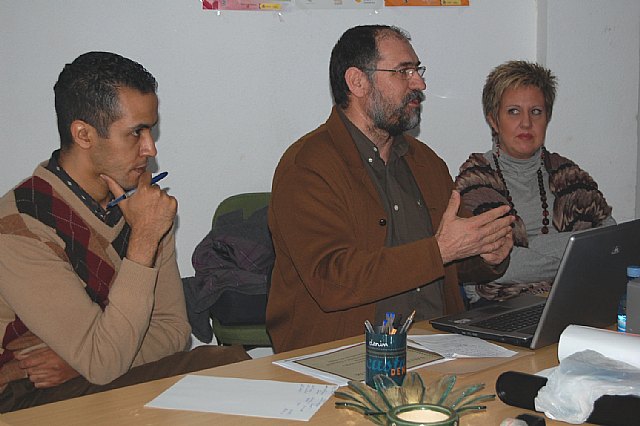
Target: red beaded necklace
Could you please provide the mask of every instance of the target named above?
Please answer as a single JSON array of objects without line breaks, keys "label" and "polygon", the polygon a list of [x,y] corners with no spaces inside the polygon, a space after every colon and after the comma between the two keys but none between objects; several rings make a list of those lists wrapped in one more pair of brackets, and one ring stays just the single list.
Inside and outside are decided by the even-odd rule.
[{"label": "red beaded necklace", "polygon": [[[537,171],[537,177],[540,195],[542,210],[542,223],[541,234],[548,234],[549,216],[546,191],[544,185],[542,169],[544,166],[544,158],[546,150],[542,146],[540,157],[540,166]],[[500,153],[500,149],[498,145],[497,154],[493,154],[493,158],[497,173],[503,184],[506,192],[505,196],[511,208],[510,214],[517,216],[517,210],[516,210],[509,192],[506,181],[502,173],[498,160]]]}]

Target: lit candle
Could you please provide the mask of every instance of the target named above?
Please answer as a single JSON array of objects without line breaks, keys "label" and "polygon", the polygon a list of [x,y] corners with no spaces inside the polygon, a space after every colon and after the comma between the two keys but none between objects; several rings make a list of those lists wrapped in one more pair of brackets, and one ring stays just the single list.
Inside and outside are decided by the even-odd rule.
[{"label": "lit candle", "polygon": [[441,412],[427,409],[414,409],[416,410],[405,411],[397,414],[398,418],[405,421],[409,421],[419,423],[423,423],[436,422],[446,420],[449,418],[449,415]]}]

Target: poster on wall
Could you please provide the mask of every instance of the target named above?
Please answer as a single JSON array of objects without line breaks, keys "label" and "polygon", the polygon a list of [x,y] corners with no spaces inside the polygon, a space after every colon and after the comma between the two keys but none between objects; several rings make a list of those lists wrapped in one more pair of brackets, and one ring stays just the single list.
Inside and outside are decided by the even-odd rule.
[{"label": "poster on wall", "polygon": [[380,9],[384,6],[469,6],[469,0],[202,0],[202,8],[205,10],[234,10],[257,11],[285,11],[293,7],[301,9]]},{"label": "poster on wall", "polygon": [[384,5],[387,6],[469,6],[469,0],[384,0]]},{"label": "poster on wall", "polygon": [[258,11],[286,11],[291,5],[291,0],[202,0],[202,8],[205,10],[235,10]]},{"label": "poster on wall", "polygon": [[299,9],[336,9],[334,10],[343,9],[381,9],[383,6],[383,0],[295,0],[295,6]]}]

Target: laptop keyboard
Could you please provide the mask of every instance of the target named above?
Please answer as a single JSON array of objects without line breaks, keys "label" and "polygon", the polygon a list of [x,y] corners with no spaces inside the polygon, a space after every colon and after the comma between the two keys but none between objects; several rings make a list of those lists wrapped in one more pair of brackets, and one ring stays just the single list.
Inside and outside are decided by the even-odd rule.
[{"label": "laptop keyboard", "polygon": [[515,331],[534,325],[538,323],[544,308],[544,304],[539,304],[521,310],[510,312],[475,323],[474,326],[487,329],[506,332]]}]

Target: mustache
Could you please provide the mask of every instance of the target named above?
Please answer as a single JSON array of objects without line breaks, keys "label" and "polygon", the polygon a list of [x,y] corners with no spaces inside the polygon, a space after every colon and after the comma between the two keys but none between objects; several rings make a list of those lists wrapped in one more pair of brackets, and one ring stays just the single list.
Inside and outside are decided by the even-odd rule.
[{"label": "mustache", "polygon": [[406,96],[404,100],[405,105],[415,100],[422,102],[425,100],[425,96],[423,92],[419,91],[415,90],[417,91],[413,91]]}]

